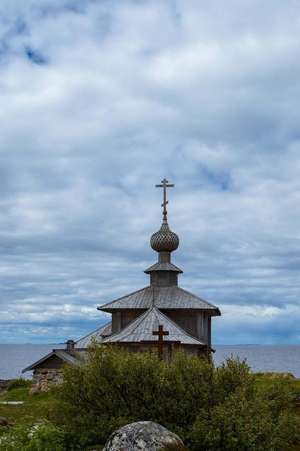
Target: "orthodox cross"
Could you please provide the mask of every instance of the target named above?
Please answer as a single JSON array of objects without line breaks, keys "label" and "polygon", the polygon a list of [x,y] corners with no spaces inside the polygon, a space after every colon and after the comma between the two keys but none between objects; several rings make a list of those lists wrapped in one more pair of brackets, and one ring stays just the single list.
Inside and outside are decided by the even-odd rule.
[{"label": "orthodox cross", "polygon": [[159,331],[153,331],[151,335],[158,336],[158,352],[159,358],[163,359],[163,352],[164,340],[164,336],[170,335],[168,331],[164,331],[163,326],[164,325],[159,325],[158,330]]},{"label": "orthodox cross", "polygon": [[174,184],[170,184],[166,178],[164,178],[161,182],[161,184],[154,185],[157,187],[163,188],[163,202],[161,206],[163,207],[163,219],[166,220],[167,220],[167,203],[168,205],[167,196],[167,188],[172,187],[174,187]]}]

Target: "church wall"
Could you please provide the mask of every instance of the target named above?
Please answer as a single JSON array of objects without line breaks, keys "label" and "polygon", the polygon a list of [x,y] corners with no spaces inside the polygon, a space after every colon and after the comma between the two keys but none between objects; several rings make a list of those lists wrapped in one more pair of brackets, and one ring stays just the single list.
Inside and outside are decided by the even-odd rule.
[{"label": "church wall", "polygon": [[211,347],[211,316],[208,316],[208,346]]},{"label": "church wall", "polygon": [[211,317],[204,312],[197,310],[185,310],[181,309],[173,310],[167,309],[169,310],[162,310],[162,312],[172,319],[175,322],[183,329],[190,334],[198,338],[206,343],[210,346],[211,340]]},{"label": "church wall", "polygon": [[178,310],[180,309],[174,310],[169,309],[167,310],[162,310],[163,313],[170,318],[180,326],[180,327],[193,336],[197,337],[197,313],[190,310]]},{"label": "church wall", "polygon": [[201,340],[205,341],[205,343],[208,343],[208,319],[206,314],[202,312],[198,312],[197,315],[197,337]]},{"label": "church wall", "polygon": [[125,310],[117,312],[112,313],[112,333],[116,333],[119,332],[127,326],[130,322],[134,320],[143,313],[144,313],[145,310],[137,309],[136,310],[132,309],[133,310]]},{"label": "church wall", "polygon": [[144,313],[144,310],[125,310],[121,312],[121,329],[125,328],[130,322],[134,320],[143,313]]},{"label": "church wall", "polygon": [[158,286],[163,287],[177,285],[178,283],[178,277],[177,273],[169,271],[155,271],[150,274],[151,287],[152,286]]},{"label": "church wall", "polygon": [[112,315],[112,333],[116,333],[120,331],[121,329],[121,312],[114,312]]}]

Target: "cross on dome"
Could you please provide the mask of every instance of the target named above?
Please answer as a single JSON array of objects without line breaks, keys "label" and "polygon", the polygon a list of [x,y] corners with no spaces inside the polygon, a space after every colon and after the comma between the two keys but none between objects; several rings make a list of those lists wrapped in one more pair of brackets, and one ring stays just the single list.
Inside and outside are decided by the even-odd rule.
[{"label": "cross on dome", "polygon": [[176,186],[173,184],[169,183],[169,182],[165,177],[161,182],[161,184],[154,185],[157,187],[162,188],[163,188],[163,202],[161,205],[163,208],[163,218],[166,222],[167,218],[167,206],[168,202],[167,197],[167,188],[170,188]]}]

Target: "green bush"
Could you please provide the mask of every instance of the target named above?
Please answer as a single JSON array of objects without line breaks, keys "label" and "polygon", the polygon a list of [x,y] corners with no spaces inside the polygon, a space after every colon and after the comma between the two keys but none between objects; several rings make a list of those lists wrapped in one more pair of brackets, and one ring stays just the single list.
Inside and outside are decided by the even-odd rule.
[{"label": "green bush", "polygon": [[48,422],[43,421],[39,423],[27,425],[23,425],[13,428],[8,432],[0,437],[0,451],[65,451],[69,449],[66,438],[66,434],[58,427]]},{"label": "green bush", "polygon": [[128,353],[112,347],[94,346],[89,351],[89,359],[86,365],[78,367],[66,367],[64,375],[64,382],[57,390],[57,396],[60,401],[55,417],[58,424],[63,424],[66,431],[74,436],[81,447],[98,443],[104,443],[110,434],[117,428],[132,421],[147,420],[156,421],[179,435],[192,451],[253,451],[281,451],[290,450],[291,446],[300,442],[300,421],[293,411],[291,402],[292,392],[287,379],[277,379],[266,387],[257,387],[255,379],[246,363],[238,360],[228,359],[221,367],[216,368],[207,360],[187,356],[180,352],[176,353],[171,363],[162,362],[155,354],[145,353]]},{"label": "green bush", "polygon": [[29,380],[27,380],[20,378],[18,379],[17,379],[10,381],[7,387],[7,390],[10,391],[14,389],[21,388],[29,388],[31,385],[31,381]]}]

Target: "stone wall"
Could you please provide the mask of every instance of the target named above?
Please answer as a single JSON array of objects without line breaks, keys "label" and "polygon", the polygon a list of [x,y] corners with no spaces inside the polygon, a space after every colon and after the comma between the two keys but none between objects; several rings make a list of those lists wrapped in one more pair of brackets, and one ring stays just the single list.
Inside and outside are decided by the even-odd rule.
[{"label": "stone wall", "polygon": [[38,369],[34,370],[32,381],[32,385],[31,392],[43,392],[48,391],[51,386],[59,383],[62,382],[62,373],[61,369],[52,369],[40,368],[42,369]]},{"label": "stone wall", "polygon": [[10,382],[12,382],[12,380],[4,380],[0,379],[0,392],[6,390]]}]

